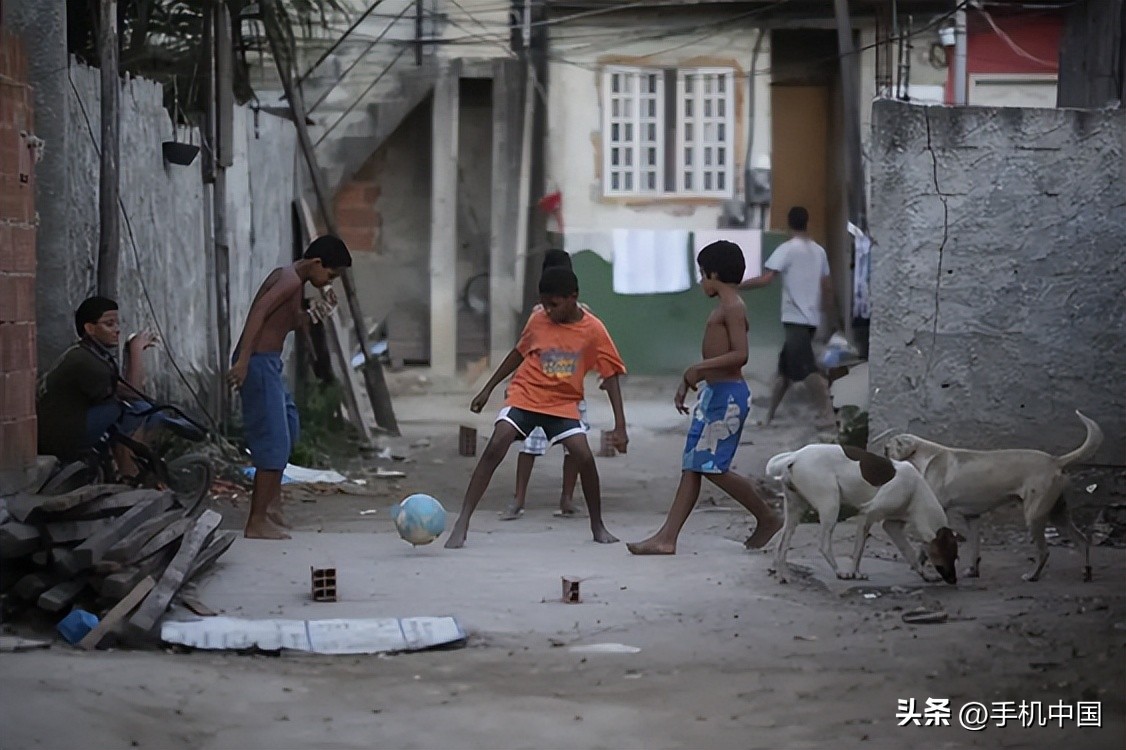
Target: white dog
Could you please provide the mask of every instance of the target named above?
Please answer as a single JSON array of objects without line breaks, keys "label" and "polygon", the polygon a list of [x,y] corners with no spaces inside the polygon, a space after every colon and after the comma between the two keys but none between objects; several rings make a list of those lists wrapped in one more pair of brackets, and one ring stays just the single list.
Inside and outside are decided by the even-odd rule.
[{"label": "white dog", "polygon": [[999,450],[985,451],[950,448],[910,434],[902,434],[891,439],[885,447],[885,455],[896,461],[908,461],[922,474],[951,516],[965,521],[970,547],[968,577],[977,577],[980,572],[979,515],[1013,501],[1021,502],[1026,523],[1038,554],[1034,568],[1022,577],[1028,581],[1037,581],[1050,555],[1044,529],[1050,520],[1065,532],[1084,556],[1084,581],[1091,580],[1089,541],[1072,522],[1062,495],[1069,482],[1061,470],[1069,464],[1087,459],[1097,451],[1103,440],[1103,434],[1097,423],[1077,411],[1078,418],[1086,425],[1087,434],[1083,444],[1075,450],[1059,457],[1037,450]]},{"label": "white dog", "polygon": [[[829,444],[811,444],[797,451],[776,455],[767,463],[766,474],[782,480],[785,502],[785,521],[775,553],[774,565],[780,582],[786,583],[790,574],[785,558],[795,529],[806,504],[818,512],[821,529],[820,551],[838,578],[849,579],[860,577],[859,566],[870,527],[880,522],[911,568],[927,581],[938,580],[927,576],[918,557],[909,544],[905,530],[927,543],[926,552],[943,581],[956,584],[957,535],[948,527],[946,514],[933,492],[916,469],[909,463],[890,460],[860,449]],[[863,516],[856,539],[850,573],[840,573],[832,549],[832,536],[841,505],[857,508]]]}]

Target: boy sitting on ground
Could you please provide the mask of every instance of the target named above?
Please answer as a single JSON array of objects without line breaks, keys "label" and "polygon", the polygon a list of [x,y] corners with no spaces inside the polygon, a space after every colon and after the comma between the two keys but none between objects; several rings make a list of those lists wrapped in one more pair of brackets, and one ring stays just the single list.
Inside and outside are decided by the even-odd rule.
[{"label": "boy sitting on ground", "polygon": [[719,240],[703,248],[697,258],[702,278],[701,290],[718,303],[707,319],[702,346],[703,360],[685,370],[675,397],[675,407],[683,414],[690,413],[684,402],[688,389],[694,390],[703,381],[694,409],[683,456],[680,484],[664,525],[656,534],[644,541],[626,545],[630,552],[637,555],[675,554],[678,535],[697,502],[704,476],[735,499],[757,518],[757,527],[746,543],[747,548],[762,548],[782,526],[781,520],[758,495],[750,481],[730,469],[749,410],[751,394],[742,374],[748,355],[746,308],[737,290],[745,269],[744,254],[736,244]]},{"label": "boy sitting on ground", "polygon": [[493,433],[471,477],[459,516],[445,545],[452,549],[464,546],[470,518],[513,441],[528,437],[536,427],[541,427],[550,443],[561,443],[575,459],[582,484],[594,540],[604,544],[618,541],[604,526],[601,513],[600,483],[595,461],[579,419],[578,403],[584,399],[583,378],[592,369],[602,377],[614,412],[615,426],[608,439],[624,453],[628,442],[619,378],[627,370],[603,322],[578,305],[578,280],[569,268],[549,268],[543,273],[539,285],[542,309],[531,314],[516,348],[508,355],[470,406],[474,414],[482,411],[495,387],[515,372],[509,387],[505,406],[496,419]]}]

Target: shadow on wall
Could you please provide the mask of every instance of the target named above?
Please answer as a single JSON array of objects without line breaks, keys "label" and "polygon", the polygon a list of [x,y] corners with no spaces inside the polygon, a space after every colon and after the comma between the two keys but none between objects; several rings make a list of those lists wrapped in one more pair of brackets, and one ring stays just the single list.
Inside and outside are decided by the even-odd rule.
[{"label": "shadow on wall", "polygon": [[[687,291],[672,294],[622,295],[613,292],[613,266],[593,251],[584,251],[573,255],[573,265],[580,284],[580,297],[606,325],[631,373],[641,375],[677,374],[700,358],[701,339],[704,323],[714,304],[695,284]],[[763,289],[743,293],[748,310],[750,357],[746,371],[756,379],[767,381],[776,368],[778,351],[783,341],[783,332],[780,320],[781,285],[775,283]],[[763,235],[763,261],[787,238],[783,234],[768,232]]]}]

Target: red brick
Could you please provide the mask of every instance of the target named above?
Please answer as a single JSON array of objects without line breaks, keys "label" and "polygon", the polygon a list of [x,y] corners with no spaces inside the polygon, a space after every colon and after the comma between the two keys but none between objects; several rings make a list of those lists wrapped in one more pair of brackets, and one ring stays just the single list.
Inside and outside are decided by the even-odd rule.
[{"label": "red brick", "polygon": [[34,193],[29,184],[22,184],[16,175],[6,174],[0,176],[0,220],[6,220],[21,223],[30,223],[34,215]]},{"label": "red brick", "polygon": [[35,323],[0,323],[0,372],[10,372],[35,369],[36,365],[35,338]]},{"label": "red brick", "polygon": [[33,416],[15,420],[7,420],[0,422],[0,470],[25,469],[34,463],[37,453],[37,419]]},{"label": "red brick", "polygon": [[14,273],[34,274],[36,269],[36,230],[34,226],[17,226],[9,225],[0,228],[0,271],[8,271]]},{"label": "red brick", "polygon": [[0,393],[0,420],[21,419],[35,415],[36,381],[36,374],[32,369],[18,372],[6,373],[0,379],[0,385],[4,389]]},{"label": "red brick", "polygon": [[16,275],[0,272],[0,323],[12,323],[35,322],[35,300],[34,277],[30,275]]}]

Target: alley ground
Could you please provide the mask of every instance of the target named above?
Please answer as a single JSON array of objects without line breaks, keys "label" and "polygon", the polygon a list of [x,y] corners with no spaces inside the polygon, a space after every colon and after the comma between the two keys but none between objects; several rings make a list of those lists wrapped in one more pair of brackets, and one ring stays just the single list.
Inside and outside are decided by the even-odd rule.
[{"label": "alley ground", "polygon": [[[317,618],[455,615],[471,635],[465,649],[375,658],[140,652],[79,653],[67,647],[0,656],[0,748],[299,748],[629,748],[1010,747],[1122,748],[1126,739],[1126,551],[1104,546],[1092,549],[1095,581],[1082,585],[1080,558],[1065,546],[1055,546],[1043,581],[1031,585],[1020,580],[1030,552],[1017,512],[1003,511],[987,520],[981,578],[954,587],[917,581],[878,530],[864,564],[872,579],[849,586],[830,578],[814,547],[816,526],[802,525],[790,561],[808,574],[783,587],[768,574],[769,555],[742,549],[750,517],[708,488],[673,558],[632,558],[622,545],[593,545],[585,520],[554,518],[562,453],[554,451],[537,463],[526,517],[505,524],[496,515],[511,494],[516,449],[501,468],[471,528],[467,549],[411,548],[395,536],[388,508],[411,491],[428,492],[455,513],[474,461],[457,455],[457,425],[476,425],[486,436],[489,419],[469,414],[467,395],[432,395],[423,389],[396,398],[408,461],[359,461],[341,470],[368,483],[363,494],[287,490],[287,511],[299,530],[291,542],[238,541],[199,589],[205,603],[232,616]],[[675,490],[684,425],[662,383],[633,382],[625,388],[632,441],[628,455],[599,460],[609,529],[624,540],[638,540],[657,528]],[[1022,727],[1017,720],[975,732],[957,727],[957,707],[971,701],[1101,702],[1101,728]],[[802,393],[774,429],[747,428],[737,470],[758,475],[771,454],[817,440]],[[948,698],[956,712],[950,727],[896,726],[897,699]],[[325,605],[308,602],[309,565],[338,567],[342,601]],[[945,624],[907,625],[901,614],[921,606],[950,613]],[[219,498],[213,503],[233,528],[244,519],[246,500]],[[562,575],[582,577],[583,604],[559,603]],[[597,391],[590,404],[594,428],[609,427],[609,407]],[[610,643],[636,647],[637,653],[579,653],[575,646]],[[852,523],[843,523],[836,534],[838,559],[851,548]],[[375,466],[407,473],[400,481],[373,477]]]}]

